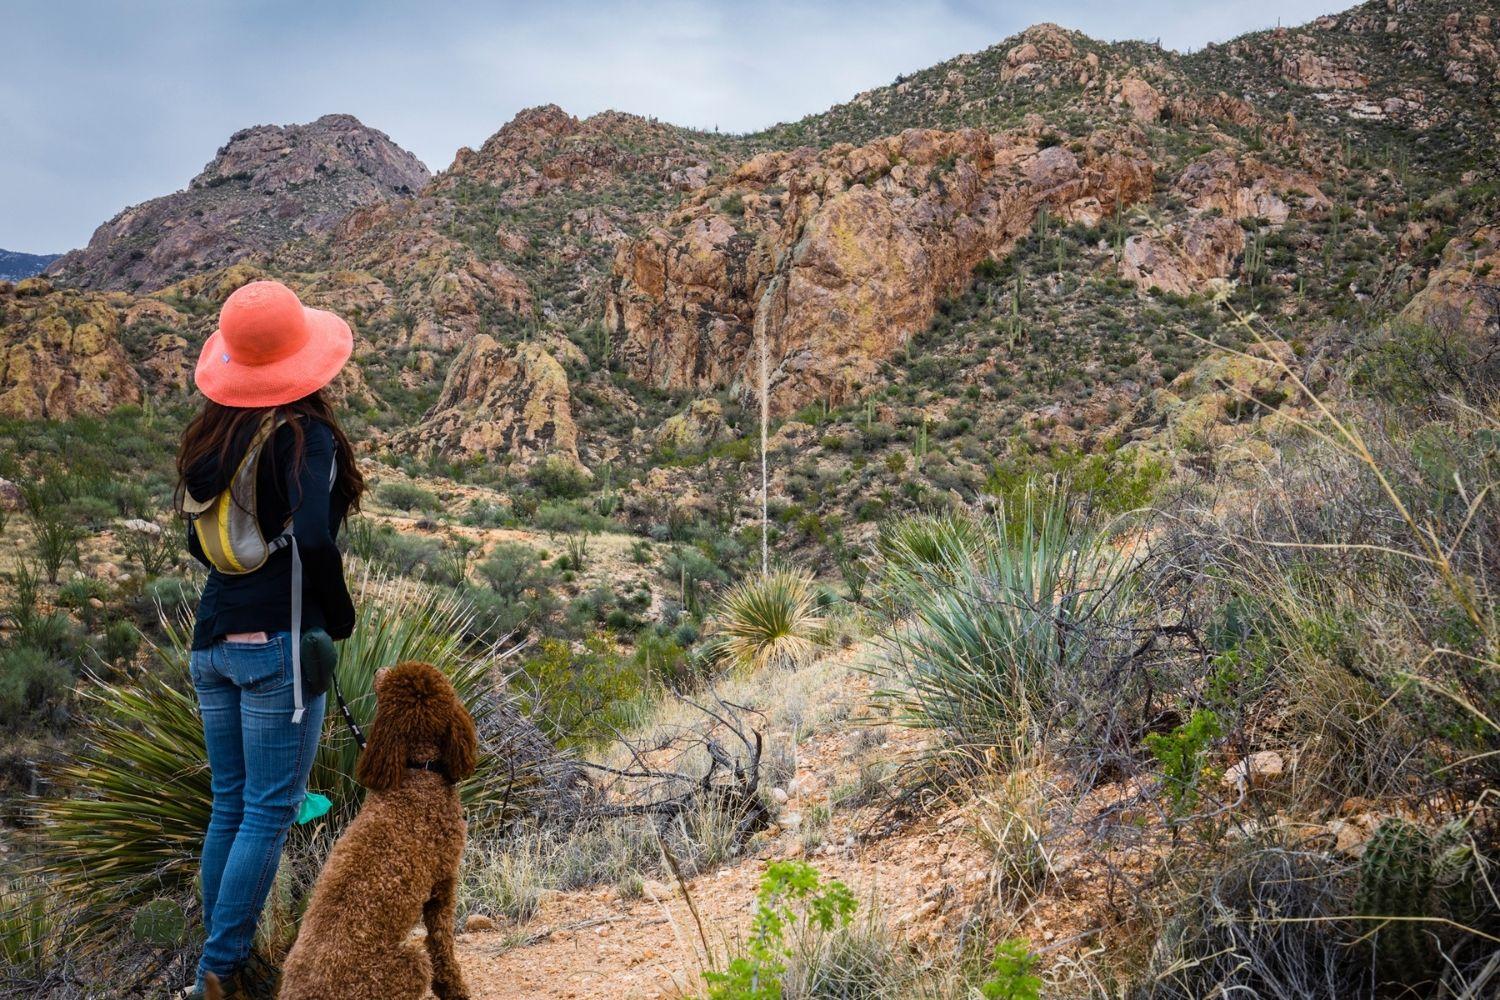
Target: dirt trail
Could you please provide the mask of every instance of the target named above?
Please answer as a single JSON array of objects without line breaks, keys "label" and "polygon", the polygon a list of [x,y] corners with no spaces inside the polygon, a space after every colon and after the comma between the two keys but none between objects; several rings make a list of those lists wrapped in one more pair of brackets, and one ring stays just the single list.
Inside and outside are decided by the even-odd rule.
[{"label": "dirt trail", "polygon": [[883,837],[869,831],[881,808],[873,802],[857,809],[834,809],[821,843],[806,851],[800,818],[858,780],[861,765],[888,760],[915,744],[911,733],[890,729],[873,730],[850,719],[866,710],[869,678],[852,667],[852,657],[840,656],[836,669],[821,668],[822,682],[812,691],[825,720],[796,746],[796,769],[778,826],[754,839],[738,862],[688,880],[688,889],[704,928],[701,937],[693,912],[673,883],[647,880],[645,898],[625,900],[612,887],[546,895],[536,916],[523,926],[460,935],[460,957],[476,1000],[563,1000],[676,997],[691,989],[703,959],[703,937],[718,957],[746,929],[765,864],[780,858],[805,856],[824,876],[844,880],[861,900],[861,913],[873,910],[915,945],[936,937],[945,914],[959,914],[982,888],[987,870],[959,812],[922,820]]}]

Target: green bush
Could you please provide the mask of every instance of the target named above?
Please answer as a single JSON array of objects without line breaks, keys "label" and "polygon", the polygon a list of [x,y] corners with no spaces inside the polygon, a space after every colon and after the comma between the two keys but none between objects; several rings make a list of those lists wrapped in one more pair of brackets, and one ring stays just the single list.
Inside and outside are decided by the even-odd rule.
[{"label": "green bush", "polygon": [[[731,959],[722,971],[710,970],[703,974],[709,987],[705,1000],[782,1000],[783,979],[809,936],[828,936],[846,930],[859,903],[841,880],[824,881],[817,869],[802,861],[774,861],[767,866],[757,897],[757,905],[743,953]],[[814,982],[798,992],[802,996],[869,996],[865,993],[823,992]]]},{"label": "green bush", "polygon": [[571,500],[543,501],[531,517],[531,524],[538,529],[554,535],[602,531],[610,525],[608,519],[591,509]]},{"label": "green bush", "polygon": [[543,561],[542,553],[531,546],[518,542],[500,542],[476,568],[479,575],[501,599],[520,604],[534,599],[552,587],[556,578],[554,570]]},{"label": "green bush", "polygon": [[915,539],[893,551],[922,553],[887,561],[884,586],[889,595],[884,632],[890,649],[889,687],[880,694],[906,724],[940,732],[949,756],[968,767],[999,753],[1003,758],[1035,743],[1063,711],[1092,712],[1084,697],[1097,688],[1088,681],[1127,642],[1133,574],[1131,560],[1093,530],[1072,525],[1062,497],[1030,499],[1019,511],[1005,511],[978,525],[978,537],[957,523],[923,522],[920,530],[893,529],[890,537]]},{"label": "green bush", "polygon": [[793,666],[809,661],[816,651],[824,621],[817,602],[818,592],[811,577],[798,571],[783,569],[746,580],[729,592],[720,602],[709,620],[713,652],[722,663],[753,668],[768,666]]},{"label": "green bush", "polygon": [[528,479],[543,496],[552,499],[575,499],[587,494],[593,479],[583,468],[561,456],[553,455],[532,466],[528,473]]},{"label": "green bush", "polygon": [[597,633],[585,640],[580,649],[561,639],[543,639],[522,672],[522,682],[535,705],[538,721],[561,744],[586,744],[610,737],[630,719],[628,702],[643,695],[647,691],[645,671],[634,661],[621,659],[606,636]]},{"label": "green bush", "polygon": [[407,512],[431,512],[438,509],[439,503],[437,496],[431,491],[407,482],[389,482],[381,485],[376,492],[378,499],[394,508]]},{"label": "green bush", "polygon": [[12,725],[20,725],[50,711],[63,701],[74,680],[69,670],[39,649],[22,646],[0,651],[0,718]]},{"label": "green bush", "polygon": [[33,532],[33,543],[36,556],[46,574],[48,583],[56,584],[61,567],[68,562],[77,563],[79,558],[79,544],[84,534],[83,526],[67,518],[66,514],[54,507],[46,506],[32,509],[30,515]]}]

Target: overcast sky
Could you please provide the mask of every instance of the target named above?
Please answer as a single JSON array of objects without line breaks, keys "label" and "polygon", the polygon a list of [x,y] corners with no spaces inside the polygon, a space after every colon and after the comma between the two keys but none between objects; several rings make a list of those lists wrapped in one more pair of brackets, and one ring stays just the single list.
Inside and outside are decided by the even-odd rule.
[{"label": "overcast sky", "polygon": [[819,111],[858,92],[963,52],[976,52],[1038,21],[1053,21],[1104,39],[1145,38],[1184,51],[1261,27],[1301,23],[1353,0],[857,0],[741,2],[734,0],[641,0],[610,2],[394,2],[159,0],[104,2],[6,0],[0,13],[0,249],[55,253],[84,244],[96,226],[126,206],[182,188],[234,130],[256,124],[306,122],[328,112],[350,112],[414,152],[433,170],[445,168],[460,145],[477,146],[521,108],[552,101],[579,116],[614,108],[693,126],[745,132]]}]

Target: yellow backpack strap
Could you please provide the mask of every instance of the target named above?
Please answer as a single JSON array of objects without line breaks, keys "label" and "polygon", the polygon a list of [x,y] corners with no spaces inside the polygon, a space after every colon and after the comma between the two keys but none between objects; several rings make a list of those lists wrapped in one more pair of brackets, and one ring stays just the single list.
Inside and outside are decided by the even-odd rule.
[{"label": "yellow backpack strap", "polygon": [[275,412],[266,414],[249,443],[225,490],[207,501],[197,501],[189,495],[184,502],[184,511],[190,518],[204,554],[215,568],[227,574],[242,574],[256,569],[260,565],[245,565],[240,552],[261,550],[267,554],[272,550],[261,536],[258,519],[258,498],[255,490],[259,458],[267,441],[283,421]]}]

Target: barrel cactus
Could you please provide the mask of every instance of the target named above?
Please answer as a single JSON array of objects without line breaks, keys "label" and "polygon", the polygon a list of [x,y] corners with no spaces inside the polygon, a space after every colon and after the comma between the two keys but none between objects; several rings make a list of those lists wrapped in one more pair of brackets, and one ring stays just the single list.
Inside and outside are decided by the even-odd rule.
[{"label": "barrel cactus", "polygon": [[1385,975],[1409,984],[1423,982],[1437,972],[1440,954],[1457,943],[1465,928],[1476,928],[1494,918],[1481,875],[1483,863],[1462,821],[1453,822],[1434,832],[1402,818],[1390,817],[1379,826],[1367,844],[1361,862],[1357,906],[1360,915],[1372,919],[1388,918],[1375,935],[1378,965]]}]

